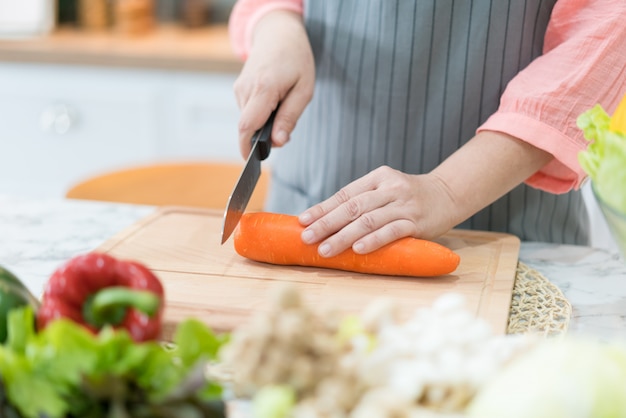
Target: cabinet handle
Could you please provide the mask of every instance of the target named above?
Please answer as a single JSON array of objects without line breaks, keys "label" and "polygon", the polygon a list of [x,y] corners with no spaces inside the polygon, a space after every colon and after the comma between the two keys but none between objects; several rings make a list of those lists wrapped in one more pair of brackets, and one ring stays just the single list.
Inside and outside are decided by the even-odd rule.
[{"label": "cabinet handle", "polygon": [[78,119],[76,110],[71,106],[63,104],[53,104],[43,110],[40,116],[40,126],[43,132],[50,134],[64,135],[68,133],[73,126],[77,123]]}]

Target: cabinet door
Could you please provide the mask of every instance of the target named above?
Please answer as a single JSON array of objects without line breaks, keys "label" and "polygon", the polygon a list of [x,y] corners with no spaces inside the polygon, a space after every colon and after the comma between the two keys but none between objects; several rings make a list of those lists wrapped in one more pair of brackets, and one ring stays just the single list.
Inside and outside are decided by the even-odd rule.
[{"label": "cabinet door", "polygon": [[0,72],[0,152],[3,162],[0,166],[0,192],[44,196],[62,196],[71,184],[95,173],[153,159],[156,154],[158,110],[158,79],[142,72],[91,69],[74,67],[1,65]]},{"label": "cabinet door", "polygon": [[239,151],[237,126],[239,118],[239,112],[233,91],[233,85],[236,78],[236,74],[214,74],[179,73],[172,77],[166,107],[167,119],[170,125],[166,135],[160,145],[160,154],[185,159],[204,159],[242,162]]}]

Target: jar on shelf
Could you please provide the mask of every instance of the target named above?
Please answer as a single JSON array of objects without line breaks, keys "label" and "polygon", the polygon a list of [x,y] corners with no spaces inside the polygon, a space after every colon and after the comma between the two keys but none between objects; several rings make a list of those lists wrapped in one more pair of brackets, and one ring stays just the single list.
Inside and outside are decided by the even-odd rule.
[{"label": "jar on shelf", "polygon": [[154,0],[114,0],[113,9],[113,15],[114,27],[117,32],[124,35],[142,35],[151,32],[155,25],[155,9]]},{"label": "jar on shelf", "polygon": [[110,25],[110,17],[109,0],[78,0],[77,7],[77,18],[79,26],[83,29],[90,30],[102,30],[107,29]]},{"label": "jar on shelf", "polygon": [[77,11],[78,4],[76,0],[58,0],[57,7],[57,22],[61,25],[68,25],[75,26],[78,20]]},{"label": "jar on shelf", "polygon": [[177,22],[179,17],[178,9],[180,0],[156,0],[156,17],[158,22],[161,23],[169,24]]},{"label": "jar on shelf", "polygon": [[203,26],[209,21],[210,1],[204,0],[182,0],[181,5],[181,18],[183,25],[189,28],[195,28]]}]

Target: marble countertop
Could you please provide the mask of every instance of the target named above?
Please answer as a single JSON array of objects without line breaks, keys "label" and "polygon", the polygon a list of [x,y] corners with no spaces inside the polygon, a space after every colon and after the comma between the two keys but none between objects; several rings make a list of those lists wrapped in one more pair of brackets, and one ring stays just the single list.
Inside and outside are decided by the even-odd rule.
[{"label": "marble countertop", "polygon": [[[154,211],[154,207],[61,199],[35,199],[0,195],[0,264],[10,270],[23,280],[35,295],[39,296],[48,277],[58,266],[71,257],[92,250],[109,238]],[[588,247],[525,242],[521,245],[520,260],[538,271],[560,288],[573,307],[573,312],[569,328],[569,333],[579,333],[603,339],[621,338],[626,337],[626,263],[616,252]]]}]

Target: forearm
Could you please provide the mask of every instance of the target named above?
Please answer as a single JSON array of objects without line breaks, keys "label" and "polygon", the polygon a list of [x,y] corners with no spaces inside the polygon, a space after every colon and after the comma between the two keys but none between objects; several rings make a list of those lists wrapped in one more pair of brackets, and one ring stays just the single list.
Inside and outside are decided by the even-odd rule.
[{"label": "forearm", "polygon": [[546,32],[543,55],[536,59],[510,81],[500,99],[499,109],[478,130],[502,132],[521,139],[552,154],[555,158],[525,181],[531,186],[553,193],[563,193],[579,187],[586,175],[578,161],[578,156],[588,145],[576,123],[578,116],[598,103],[610,113],[614,110],[626,89],[626,49],[623,42],[626,37],[626,3],[622,0],[599,0],[595,1],[557,1],[552,12],[550,23]]},{"label": "forearm", "polygon": [[439,186],[449,202],[446,223],[453,227],[467,219],[505,194],[524,181],[552,160],[552,155],[521,140],[502,133],[491,131],[484,131],[479,133],[471,140],[442,163],[429,174]]}]

